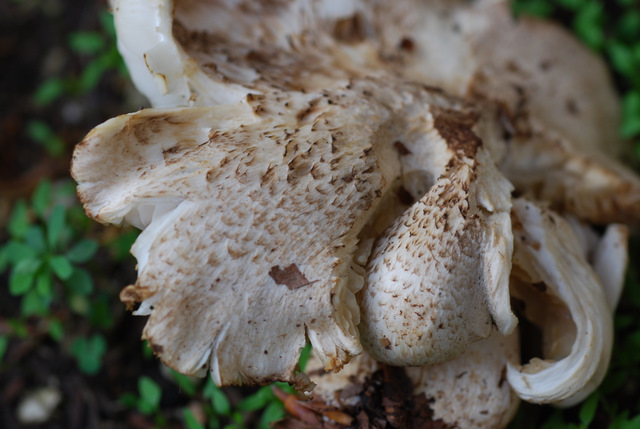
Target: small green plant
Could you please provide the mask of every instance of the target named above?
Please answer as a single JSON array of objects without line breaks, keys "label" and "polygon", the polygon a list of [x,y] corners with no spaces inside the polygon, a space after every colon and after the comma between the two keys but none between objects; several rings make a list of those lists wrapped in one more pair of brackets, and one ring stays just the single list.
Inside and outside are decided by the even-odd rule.
[{"label": "small green plant", "polygon": [[187,429],[205,429],[205,428],[196,418],[191,411],[188,408],[183,410],[183,416],[186,428]]},{"label": "small green plant", "polygon": [[[84,64],[79,74],[72,74],[64,76],[48,76],[39,86],[32,95],[32,102],[37,107],[46,107],[64,97],[78,97],[89,93],[95,89],[108,71],[117,71],[121,76],[126,77],[128,72],[117,48],[115,28],[112,15],[107,9],[100,14],[100,31],[78,31],[68,34],[67,48],[80,62]],[[64,141],[51,125],[42,120],[33,119],[27,123],[26,132],[29,138],[45,149],[51,157],[61,157],[65,152],[66,145]]]},{"label": "small green plant", "polygon": [[9,291],[12,295],[21,297],[21,315],[26,317],[34,315],[46,316],[52,303],[64,292],[70,307],[80,314],[86,315],[88,311],[87,296],[93,291],[93,281],[88,271],[80,267],[94,256],[99,244],[93,240],[84,238],[76,240],[77,229],[70,225],[68,208],[64,205],[53,201],[65,201],[57,195],[54,200],[53,190],[50,182],[43,180],[35,191],[30,206],[24,201],[19,201],[15,206],[8,225],[9,241],[0,248],[0,272],[10,269],[9,284]]},{"label": "small green plant", "polygon": [[71,347],[71,352],[76,359],[80,370],[89,375],[94,375],[101,369],[103,356],[107,349],[107,343],[103,336],[99,334],[95,334],[88,338],[80,337],[75,339]]},{"label": "small green plant", "polygon": [[165,425],[166,420],[162,414],[160,407],[160,403],[162,396],[162,389],[154,380],[147,376],[141,376],[138,380],[138,394],[128,393],[124,394],[120,399],[121,403],[128,407],[137,409],[142,414],[154,417],[156,426],[161,427]]},{"label": "small green plant", "polygon": [[[43,319],[49,336],[60,343],[65,335],[65,324],[55,314],[57,309],[68,308],[78,315],[88,318],[95,327],[107,327],[111,322],[107,298],[103,296],[93,297],[94,284],[91,275],[83,266],[93,258],[98,248],[98,242],[83,237],[87,219],[75,199],[74,185],[70,182],[61,183],[55,186],[45,180],[40,183],[29,202],[22,200],[15,205],[7,226],[8,241],[0,248],[0,273],[9,270],[8,293],[19,298],[19,317],[10,320],[11,335],[24,339],[28,331],[25,320],[36,315]],[[90,375],[96,374],[101,368],[103,355],[106,350],[106,341],[99,333],[87,338],[79,337],[72,342],[70,353],[76,360],[81,371]]]},{"label": "small green plant", "polygon": [[80,58],[84,58],[89,60],[79,76],[61,77],[49,77],[39,86],[33,95],[33,102],[39,106],[45,106],[54,102],[63,96],[78,96],[92,91],[101,80],[105,72],[112,70],[116,70],[125,77],[128,73],[126,67],[117,49],[115,28],[112,15],[109,11],[105,10],[99,15],[101,31],[79,31],[69,34],[67,45],[70,51]]}]

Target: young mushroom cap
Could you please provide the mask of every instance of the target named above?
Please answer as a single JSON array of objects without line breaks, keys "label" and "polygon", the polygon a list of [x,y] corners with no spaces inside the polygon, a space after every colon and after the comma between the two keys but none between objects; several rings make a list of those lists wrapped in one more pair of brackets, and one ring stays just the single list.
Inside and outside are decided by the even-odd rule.
[{"label": "young mushroom cap", "polygon": [[489,336],[494,323],[503,334],[511,333],[516,323],[509,304],[509,273],[511,268],[512,238],[509,214],[511,186],[498,171],[482,142],[471,129],[475,122],[459,115],[440,115],[435,118],[435,127],[448,146],[456,149],[454,157],[448,161],[444,172],[427,193],[403,213],[378,237],[368,264],[364,288],[359,299],[362,316],[360,329],[362,345],[378,361],[397,366],[425,365],[448,360],[462,353],[470,343]]}]

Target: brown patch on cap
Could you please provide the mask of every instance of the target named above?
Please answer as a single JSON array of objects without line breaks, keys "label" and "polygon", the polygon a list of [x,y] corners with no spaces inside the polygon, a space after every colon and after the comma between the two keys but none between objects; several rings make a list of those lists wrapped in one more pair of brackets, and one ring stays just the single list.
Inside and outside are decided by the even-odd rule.
[{"label": "brown patch on cap", "polygon": [[133,309],[135,304],[143,301],[148,298],[154,294],[148,288],[140,287],[136,285],[129,285],[123,289],[120,293],[119,297],[120,301],[124,303],[129,311]]},{"label": "brown patch on cap", "polygon": [[347,43],[355,43],[364,40],[365,34],[363,19],[358,13],[350,17],[342,19],[336,21],[333,31],[333,35],[336,40]]},{"label": "brown patch on cap", "polygon": [[277,284],[286,286],[291,290],[297,289],[309,285],[318,281],[319,280],[310,281],[301,273],[296,264],[292,264],[282,269],[277,265],[270,268],[269,275]]},{"label": "brown patch on cap", "polygon": [[396,192],[396,195],[399,201],[403,204],[409,206],[411,206],[415,201],[414,197],[402,186],[400,186]]},{"label": "brown patch on cap", "polygon": [[159,355],[164,351],[164,347],[161,345],[156,344],[151,342],[149,342],[149,346],[155,355]]},{"label": "brown patch on cap", "polygon": [[479,116],[473,112],[467,114],[446,109],[443,109],[435,114],[434,126],[450,148],[466,157],[474,158],[478,148],[483,143],[472,130]]},{"label": "brown patch on cap", "polygon": [[415,45],[414,40],[408,37],[403,37],[405,38],[402,38],[399,44],[399,48],[402,50],[408,51],[412,51],[415,49]]},{"label": "brown patch on cap", "polygon": [[398,141],[397,141],[393,143],[394,147],[401,156],[412,154],[412,153],[402,142]]},{"label": "brown patch on cap", "polygon": [[379,340],[382,346],[389,350],[391,343],[389,339],[385,337],[384,337]]}]

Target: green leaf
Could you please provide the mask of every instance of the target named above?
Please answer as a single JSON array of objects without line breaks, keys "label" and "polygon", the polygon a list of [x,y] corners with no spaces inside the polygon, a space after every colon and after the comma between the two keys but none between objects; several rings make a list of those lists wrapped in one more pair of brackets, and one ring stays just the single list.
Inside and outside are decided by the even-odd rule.
[{"label": "green leaf", "polygon": [[196,392],[196,388],[193,380],[188,376],[179,373],[174,370],[171,370],[172,377],[176,383],[180,388],[185,393],[190,396],[193,396]]},{"label": "green leaf", "polygon": [[81,371],[87,374],[92,375],[98,373],[102,365],[102,358],[107,349],[107,343],[103,336],[99,334],[96,334],[88,338],[78,338],[72,343],[71,351],[76,360]]},{"label": "green leaf", "polygon": [[26,131],[28,136],[34,141],[44,147],[49,154],[54,157],[59,157],[64,153],[65,145],[64,141],[44,122],[39,120],[32,120],[27,123]]},{"label": "green leaf", "polygon": [[264,408],[268,403],[277,399],[272,391],[270,386],[265,386],[260,388],[257,392],[241,401],[236,408],[240,411],[255,411]]},{"label": "green leaf", "polygon": [[108,244],[112,257],[117,261],[120,262],[127,258],[131,258],[130,249],[140,233],[141,231],[131,228],[126,230],[121,233],[112,241]]},{"label": "green leaf", "polygon": [[25,244],[37,254],[44,254],[47,250],[47,245],[45,241],[43,227],[36,225],[32,225],[27,231],[24,237]]},{"label": "green leaf", "polygon": [[621,132],[622,136],[628,138],[640,134],[640,90],[627,93],[623,98],[622,103],[622,122]]},{"label": "green leaf", "polygon": [[67,279],[66,284],[70,288],[70,293],[85,296],[89,295],[93,290],[93,281],[91,276],[88,271],[81,268],[72,268],[72,272],[71,276]]},{"label": "green leaf", "polygon": [[51,183],[47,180],[42,180],[38,185],[32,197],[32,206],[37,215],[42,219],[45,219],[45,214],[51,202]]},{"label": "green leaf", "polygon": [[8,348],[9,341],[9,337],[6,335],[0,335],[0,364],[3,360],[5,355]]},{"label": "green leaf", "polygon": [[259,425],[260,429],[269,429],[272,423],[285,417],[286,413],[285,412],[284,405],[279,401],[274,401],[269,404],[265,409],[261,416]]},{"label": "green leaf", "polygon": [[78,32],[74,32],[69,35],[69,47],[73,52],[81,54],[96,54],[104,48],[105,42],[103,35],[97,32],[79,31]]},{"label": "green leaf", "polygon": [[116,33],[113,14],[106,9],[99,14],[99,20],[102,27],[107,36],[113,40],[111,41],[115,41],[116,37]]},{"label": "green leaf", "polygon": [[41,261],[37,259],[27,259],[19,262],[11,273],[9,281],[9,292],[14,296],[26,294],[31,288],[33,284],[37,270],[41,267]]},{"label": "green leaf", "polygon": [[145,359],[149,359],[153,357],[154,355],[153,351],[149,345],[148,341],[147,340],[143,340],[142,345],[142,352],[143,356]]},{"label": "green leaf", "polygon": [[617,0],[618,3],[622,6],[626,7],[630,7],[634,5],[634,3],[638,0]]},{"label": "green leaf", "polygon": [[7,250],[7,246],[3,246],[5,247],[0,247],[0,273],[4,272],[8,266],[10,261],[9,259],[9,255]]},{"label": "green leaf", "polygon": [[274,382],[273,385],[286,393],[291,394],[296,394],[296,390],[288,383],[284,382]]},{"label": "green leaf", "polygon": [[69,261],[64,256],[58,255],[54,255],[49,260],[49,265],[58,278],[64,281],[70,278],[74,271],[73,267]]},{"label": "green leaf", "polygon": [[581,405],[579,413],[580,422],[582,427],[586,428],[590,425],[593,420],[595,416],[596,411],[598,407],[599,399],[599,394],[596,392],[589,396],[585,402]]},{"label": "green leaf", "polygon": [[77,243],[68,251],[66,255],[69,261],[76,263],[83,263],[89,261],[95,254],[98,248],[98,244],[95,240],[87,239],[83,239]]},{"label": "green leaf", "polygon": [[90,311],[89,318],[92,325],[98,328],[105,329],[109,328],[113,322],[109,305],[111,301],[108,296],[100,296],[92,302],[90,306]]},{"label": "green leaf", "polygon": [[64,329],[63,325],[61,321],[57,319],[50,319],[48,327],[48,331],[51,338],[58,342],[62,340],[64,336]]},{"label": "green leaf", "polygon": [[135,394],[131,393],[124,393],[119,399],[120,403],[121,403],[125,406],[131,408],[136,407],[138,403],[138,398]]},{"label": "green leaf", "polygon": [[38,256],[37,252],[26,244],[11,240],[13,241],[9,241],[3,249],[6,251],[6,257],[8,261],[11,265],[16,265],[23,260],[28,259],[36,259]]},{"label": "green leaf", "polygon": [[575,33],[588,45],[595,50],[600,50],[604,43],[605,37],[603,29],[603,20],[604,16],[603,11],[603,6],[600,2],[592,0],[588,2],[579,10],[574,19],[573,26]]},{"label": "green leaf", "polygon": [[299,360],[299,367],[301,371],[304,371],[311,355],[311,343],[308,342],[303,348],[300,355]]},{"label": "green leaf", "polygon": [[632,77],[636,71],[636,60],[633,51],[626,45],[616,42],[611,42],[607,49],[614,69],[628,78],[632,78]]},{"label": "green leaf", "polygon": [[44,106],[50,104],[59,98],[65,93],[66,89],[65,83],[62,79],[58,78],[49,78],[39,86],[33,96],[33,100],[36,105],[40,106]]},{"label": "green leaf", "polygon": [[30,316],[35,315],[43,317],[47,314],[51,301],[51,297],[44,297],[39,294],[34,288],[22,297],[21,302],[21,314],[26,317]]},{"label": "green leaf", "polygon": [[49,245],[50,249],[55,249],[56,245],[59,241],[65,226],[65,211],[64,207],[60,205],[56,205],[53,209],[47,220],[47,241]]},{"label": "green leaf", "polygon": [[83,70],[78,82],[81,93],[86,93],[94,89],[100,81],[106,69],[108,68],[110,60],[108,56],[104,54],[99,57],[91,61]]},{"label": "green leaf", "polygon": [[29,228],[30,222],[27,204],[24,200],[19,200],[15,205],[7,225],[7,228],[11,237],[18,239],[22,238]]},{"label": "green leaf", "polygon": [[138,410],[144,414],[151,414],[158,410],[162,394],[161,388],[151,378],[144,376],[138,380],[138,386],[140,397],[140,401],[138,404]]},{"label": "green leaf", "polygon": [[198,421],[193,414],[188,408],[184,408],[186,409],[183,409],[183,416],[185,423],[186,428],[189,429],[204,429],[204,426],[199,422]]},{"label": "green leaf", "polygon": [[512,11],[515,16],[525,15],[529,15],[541,17],[546,17],[551,15],[554,11],[554,5],[547,0],[520,0],[512,2]]},{"label": "green leaf", "polygon": [[564,420],[563,415],[561,411],[556,409],[550,418],[546,421],[544,425],[542,425],[541,429],[567,429],[568,425]]},{"label": "green leaf", "polygon": [[23,339],[27,338],[29,335],[29,329],[24,321],[20,319],[9,319],[9,325],[11,329],[11,335]]},{"label": "green leaf", "polygon": [[231,406],[229,401],[224,392],[217,386],[209,376],[205,385],[203,392],[204,397],[210,399],[213,408],[216,414],[224,416],[229,416],[231,412]]},{"label": "green leaf", "polygon": [[578,10],[581,7],[588,1],[586,0],[557,0],[557,3],[561,6],[567,9],[574,11]]},{"label": "green leaf", "polygon": [[619,38],[633,43],[637,41],[640,36],[640,10],[636,9],[626,11],[620,18],[615,27],[615,32]]},{"label": "green leaf", "polygon": [[45,298],[52,298],[53,292],[53,281],[52,277],[51,272],[47,267],[43,267],[37,274],[35,280],[35,291],[41,296]]}]

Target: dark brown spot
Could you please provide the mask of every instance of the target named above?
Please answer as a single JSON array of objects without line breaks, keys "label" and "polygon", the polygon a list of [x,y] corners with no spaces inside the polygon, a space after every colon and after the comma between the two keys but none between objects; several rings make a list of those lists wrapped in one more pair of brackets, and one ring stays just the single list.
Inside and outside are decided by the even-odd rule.
[{"label": "dark brown spot", "polygon": [[501,388],[506,380],[507,376],[507,369],[506,365],[504,366],[503,366],[498,384],[498,388]]},{"label": "dark brown spot", "polygon": [[319,280],[310,281],[301,273],[296,264],[292,264],[281,270],[280,265],[272,266],[269,272],[269,276],[279,285],[284,285],[291,290],[294,290],[309,285],[318,281]]},{"label": "dark brown spot", "polygon": [[543,293],[545,293],[547,289],[547,284],[546,286],[545,282],[537,282],[532,284],[532,286],[537,290]]},{"label": "dark brown spot", "polygon": [[334,26],[333,33],[334,38],[345,43],[355,43],[364,40],[365,36],[363,19],[358,13],[350,17],[337,20]]},{"label": "dark brown spot", "polygon": [[393,145],[397,152],[402,156],[408,155],[413,153],[402,143],[403,142],[397,141],[393,143]]},{"label": "dark brown spot", "polygon": [[580,112],[580,110],[575,100],[573,99],[568,99],[566,102],[566,108],[569,114],[573,116],[578,116]]},{"label": "dark brown spot", "polygon": [[400,186],[396,192],[396,195],[399,201],[403,204],[408,206],[412,205],[415,201],[412,195],[402,186]]},{"label": "dark brown spot", "polygon": [[155,344],[151,342],[149,342],[149,345],[151,349],[155,355],[158,355],[162,353],[164,349],[163,346]]},{"label": "dark brown spot", "polygon": [[413,40],[410,38],[406,37],[400,40],[399,46],[401,50],[412,52],[415,48],[415,44]]}]

